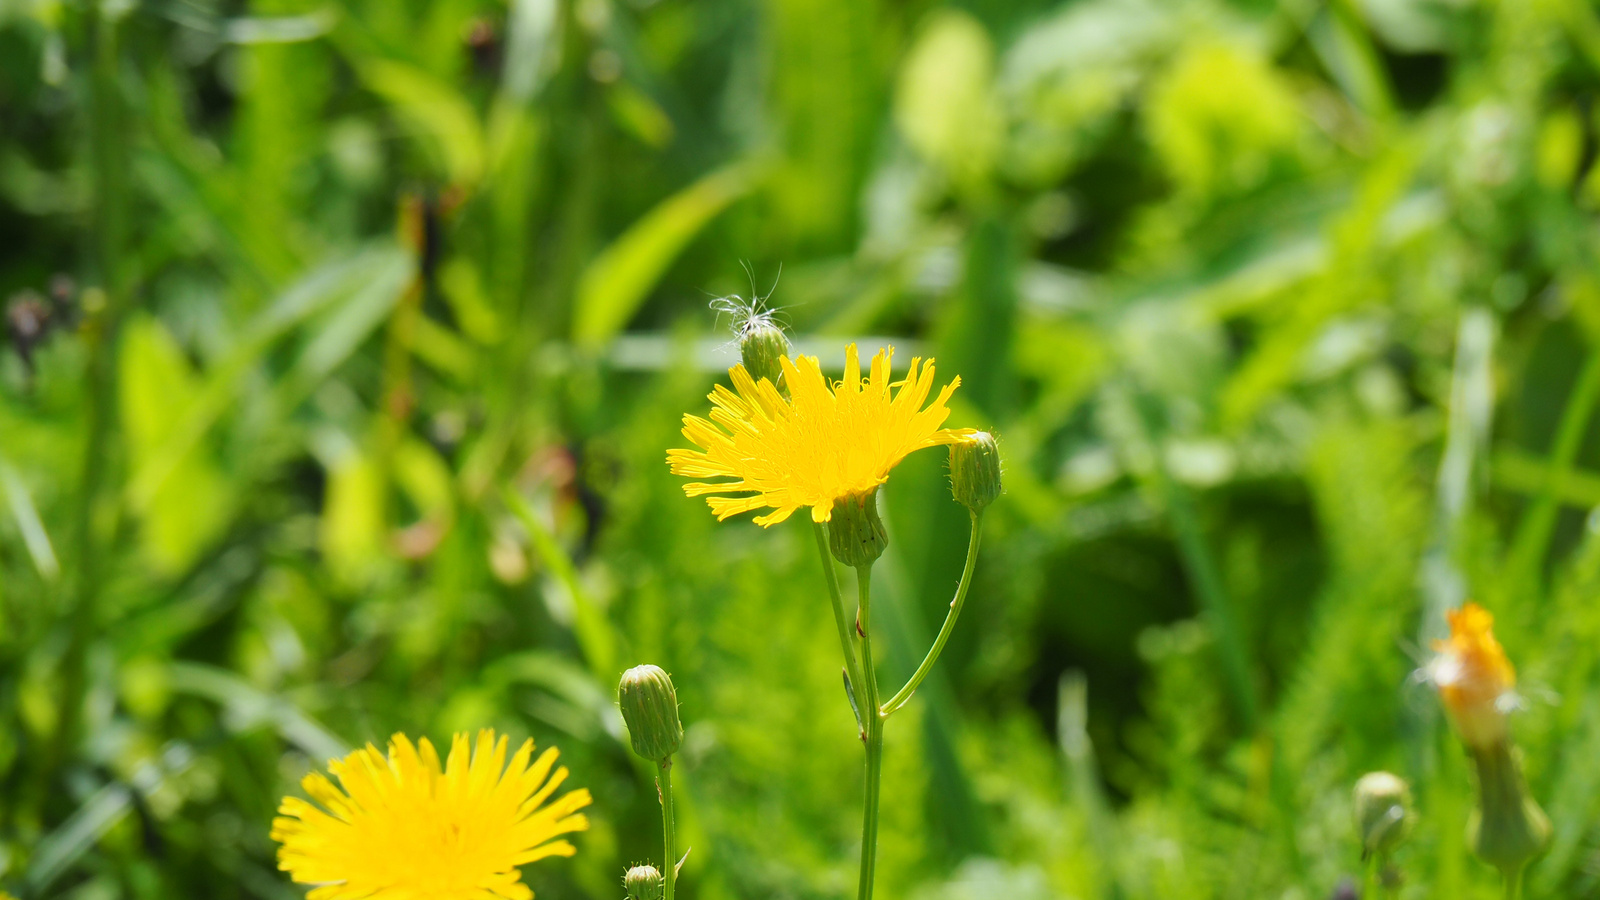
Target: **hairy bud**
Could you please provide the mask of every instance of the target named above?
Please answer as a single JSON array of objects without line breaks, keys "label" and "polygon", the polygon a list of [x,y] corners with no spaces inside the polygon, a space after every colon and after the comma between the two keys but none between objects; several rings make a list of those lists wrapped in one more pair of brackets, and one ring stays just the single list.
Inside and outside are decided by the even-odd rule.
[{"label": "hairy bud", "polygon": [[981,512],[1001,494],[1002,486],[1000,455],[995,439],[988,432],[978,432],[950,445],[949,451],[950,479],[952,492],[956,500],[974,512]]},{"label": "hairy bud", "polygon": [[658,762],[666,762],[682,745],[683,733],[674,686],[669,675],[659,667],[647,664],[630,669],[623,674],[619,687],[619,707],[628,728],[633,749],[639,756]]},{"label": "hairy bud", "polygon": [[629,900],[661,900],[664,893],[664,884],[662,875],[655,867],[648,865],[641,865],[630,868],[625,875],[624,884]]},{"label": "hairy bud", "polygon": [[775,388],[782,390],[783,373],[780,360],[788,355],[790,348],[788,340],[781,329],[763,317],[753,317],[745,325],[740,334],[740,348],[742,361],[745,368],[755,380],[765,379],[771,381]]},{"label": "hairy bud", "polygon": [[1362,841],[1364,859],[1373,855],[1386,855],[1402,844],[1408,835],[1414,821],[1410,788],[1404,780],[1389,772],[1378,771],[1366,774],[1357,781],[1353,792],[1355,819]]}]

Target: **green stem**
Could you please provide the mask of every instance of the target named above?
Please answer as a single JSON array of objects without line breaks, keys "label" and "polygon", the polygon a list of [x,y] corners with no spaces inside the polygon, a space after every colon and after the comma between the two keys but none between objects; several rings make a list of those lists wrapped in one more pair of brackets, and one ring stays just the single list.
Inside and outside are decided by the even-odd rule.
[{"label": "green stem", "polygon": [[665,868],[663,873],[665,881],[665,900],[674,900],[677,871],[676,861],[674,857],[674,825],[671,777],[671,759],[669,757],[661,762],[661,775],[660,780]]},{"label": "green stem", "polygon": [[1520,900],[1522,893],[1522,875],[1523,869],[1519,868],[1515,872],[1507,871],[1505,875],[1505,896],[1506,900]]},{"label": "green stem", "polygon": [[1245,731],[1254,733],[1258,721],[1258,707],[1246,643],[1233,613],[1233,604],[1220,570],[1209,548],[1191,495],[1187,488],[1175,480],[1167,469],[1164,455],[1165,429],[1158,401],[1153,397],[1136,393],[1130,399],[1143,427],[1143,436],[1152,455],[1151,484],[1165,502],[1186,574],[1192,581],[1208,623],[1215,635],[1223,672],[1235,708]]},{"label": "green stem", "polygon": [[52,767],[71,757],[78,740],[87,681],[87,653],[94,631],[101,574],[94,520],[107,462],[105,449],[111,443],[115,398],[115,357],[118,320],[128,292],[121,257],[126,235],[126,135],[122,120],[118,66],[117,23],[99,3],[88,4],[87,32],[93,59],[90,84],[89,135],[95,203],[94,251],[105,299],[103,307],[86,329],[89,352],[86,375],[88,403],[78,502],[73,528],[77,568],[69,605],[70,627],[68,647],[63,657],[61,718],[50,755]]},{"label": "green stem", "polygon": [[861,718],[861,705],[855,698],[854,692],[861,689],[863,683],[850,624],[845,614],[842,595],[837,573],[829,547],[825,526],[821,523],[813,522],[814,533],[828,588],[845,663],[846,675],[851,684],[852,702],[855,707],[859,726],[865,729],[866,724]]},{"label": "green stem", "polygon": [[858,900],[870,900],[874,884],[883,744],[884,715],[879,712],[878,687],[873,660],[870,621],[870,597],[871,565],[865,565],[857,568],[859,597],[858,626],[861,634],[862,664],[866,695],[866,778]]},{"label": "green stem", "polygon": [[1208,546],[1190,495],[1185,487],[1174,481],[1159,462],[1156,474],[1165,499],[1187,573],[1194,581],[1209,624],[1215,631],[1225,673],[1234,704],[1247,731],[1254,731],[1258,718],[1258,709],[1247,650],[1233,612],[1233,605],[1217,565]]},{"label": "green stem", "polygon": [[881,707],[882,716],[887,717],[907,703],[931,670],[952,634],[970,585],[978,553],[981,533],[981,512],[970,511],[971,528],[968,551],[962,575],[945,620],[935,641],[925,658],[904,686]]}]

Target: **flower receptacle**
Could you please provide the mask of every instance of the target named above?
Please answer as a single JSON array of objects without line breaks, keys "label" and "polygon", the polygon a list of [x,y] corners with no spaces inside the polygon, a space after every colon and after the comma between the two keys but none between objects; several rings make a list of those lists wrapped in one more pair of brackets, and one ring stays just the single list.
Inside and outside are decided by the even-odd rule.
[{"label": "flower receptacle", "polygon": [[828,528],[830,549],[834,557],[845,565],[857,568],[873,564],[886,550],[888,543],[887,533],[877,509],[877,491],[848,495],[835,501]]}]

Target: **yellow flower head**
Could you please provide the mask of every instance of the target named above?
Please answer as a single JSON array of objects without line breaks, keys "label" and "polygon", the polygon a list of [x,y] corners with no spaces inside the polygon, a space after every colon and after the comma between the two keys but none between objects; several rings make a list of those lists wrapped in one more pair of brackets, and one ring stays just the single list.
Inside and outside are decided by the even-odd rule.
[{"label": "yellow flower head", "polygon": [[1473,747],[1488,747],[1506,738],[1506,714],[1514,698],[1515,672],[1492,631],[1493,616],[1481,606],[1470,602],[1460,609],[1447,612],[1451,633],[1449,638],[1435,642],[1436,655],[1427,670],[1465,743]]},{"label": "yellow flower head", "polygon": [[814,357],[779,358],[789,398],[782,396],[770,380],[755,381],[742,365],[729,370],[735,391],[718,385],[709,397],[713,405],[709,420],[693,415],[684,416],[683,436],[703,449],[668,451],[668,462],[674,474],[695,478],[725,477],[735,480],[711,483],[693,482],[683,488],[688,495],[749,494],[745,496],[711,496],[707,502],[719,519],[768,506],[775,510],[754,520],[765,527],[785,520],[801,507],[810,507],[814,522],[829,522],[835,500],[872,491],[887,480],[890,469],[915,450],[956,441],[972,431],[940,428],[950,412],[946,404],[961,380],[955,377],[926,409],[922,408],[934,383],[934,365],[914,358],[903,381],[890,383],[891,348],[872,358],[868,380],[862,381],[857,347],[852,343],[848,348],[844,380],[830,386]]},{"label": "yellow flower head", "polygon": [[309,900],[527,900],[534,893],[520,881],[518,867],[548,856],[572,856],[576,848],[556,836],[588,829],[587,817],[575,812],[592,802],[587,789],[574,790],[545,805],[568,774],[566,767],[551,772],[559,752],[552,747],[532,761],[533,740],[526,741],[507,763],[508,739],[488,730],[480,731],[473,751],[466,734],[456,734],[444,766],[426,737],[414,745],[401,733],[390,739],[387,759],[372,744],[328,765],[344,790],[320,773],[308,774],[301,785],[326,811],[299,797],[284,798],[270,836],[281,843],[279,864],[296,882],[321,885],[308,894]]}]

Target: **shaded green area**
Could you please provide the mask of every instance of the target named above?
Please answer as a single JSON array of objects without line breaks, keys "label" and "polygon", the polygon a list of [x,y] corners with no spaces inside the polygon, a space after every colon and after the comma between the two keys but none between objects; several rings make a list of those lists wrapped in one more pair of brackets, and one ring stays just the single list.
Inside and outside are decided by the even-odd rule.
[{"label": "shaded green area", "polygon": [[[1349,791],[1360,774],[1384,767],[1410,779],[1419,818],[1396,858],[1406,899],[1500,897],[1496,873],[1469,855],[1472,770],[1415,670],[1464,598],[1492,609],[1525,701],[1514,722],[1529,782],[1555,824],[1553,849],[1529,870],[1526,897],[1595,897],[1599,810],[1600,444],[1591,416],[1600,386],[1595,87],[1600,86],[1600,16],[1582,0],[898,3],[881,0],[137,0],[97,3],[0,0],[0,566],[0,887],[22,898],[302,897],[275,868],[268,822],[304,772],[357,743],[490,726],[552,745],[596,801],[578,856],[526,869],[540,898],[617,897],[626,865],[659,858],[660,822],[649,771],[630,755],[612,697],[622,670],[649,661],[673,673],[688,733],[674,774],[685,898],[837,898],[854,886],[862,783],[859,743],[809,523],[718,522],[667,473],[663,455],[736,353],[711,299],[765,294],[800,347],[837,372],[848,340],[939,359],[940,381],[961,374],[951,425],[992,428],[1005,454],[1006,493],[993,505],[963,618],[933,674],[887,732],[878,883],[884,898],[1324,898],[1362,871]],[[908,676],[937,631],[962,567],[967,513],[949,498],[942,451],[924,451],[897,468],[883,501],[892,546],[875,572],[879,662],[888,691]]]}]

